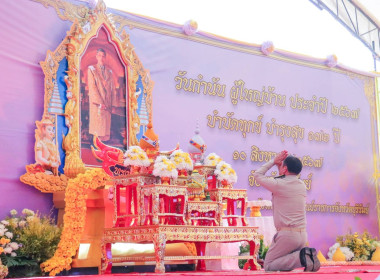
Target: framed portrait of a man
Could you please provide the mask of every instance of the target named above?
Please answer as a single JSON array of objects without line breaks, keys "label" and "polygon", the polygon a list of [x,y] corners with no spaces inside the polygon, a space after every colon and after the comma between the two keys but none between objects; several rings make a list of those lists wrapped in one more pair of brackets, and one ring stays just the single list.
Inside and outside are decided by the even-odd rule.
[{"label": "framed portrait of a man", "polygon": [[89,40],[88,44],[80,60],[80,83],[81,111],[80,115],[81,121],[81,158],[86,165],[100,165],[91,153],[91,146],[95,135],[104,143],[111,146],[126,149],[128,145],[128,137],[127,114],[128,103],[127,98],[128,89],[126,85],[127,77],[127,65],[122,59],[117,45],[111,40],[106,27],[101,27],[95,36]]},{"label": "framed portrait of a man", "polygon": [[145,69],[138,57],[128,34],[124,28],[117,31],[107,14],[104,4],[100,3],[98,8],[89,21],[77,22],[72,25],[65,38],[54,52],[48,51],[46,60],[41,63],[45,76],[45,89],[44,116],[56,117],[57,146],[60,151],[60,164],[59,171],[72,178],[85,171],[87,167],[102,167],[102,162],[97,159],[92,152],[95,136],[105,145],[124,150],[133,145],[137,146],[151,119],[153,82],[150,77],[149,71]]}]

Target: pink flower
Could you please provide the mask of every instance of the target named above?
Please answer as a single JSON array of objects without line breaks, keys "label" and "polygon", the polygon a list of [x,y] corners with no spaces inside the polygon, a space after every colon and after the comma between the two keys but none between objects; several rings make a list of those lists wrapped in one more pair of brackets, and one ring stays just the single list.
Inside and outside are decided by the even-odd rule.
[{"label": "pink flower", "polygon": [[9,247],[4,248],[4,252],[8,254],[9,254],[14,250],[12,248],[8,246]]}]

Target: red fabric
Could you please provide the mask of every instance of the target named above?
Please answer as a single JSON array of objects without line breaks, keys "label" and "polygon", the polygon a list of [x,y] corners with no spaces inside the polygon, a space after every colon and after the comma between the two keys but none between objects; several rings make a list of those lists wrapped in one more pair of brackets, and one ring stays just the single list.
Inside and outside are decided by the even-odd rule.
[{"label": "red fabric", "polygon": [[[185,280],[195,279],[200,280],[220,280],[221,278],[234,280],[237,277],[249,277],[249,279],[253,277],[258,280],[262,279],[277,280],[298,280],[302,279],[315,280],[352,280],[356,277],[358,277],[362,280],[372,280],[377,278],[380,274],[380,266],[336,266],[334,267],[323,267],[317,272],[305,272],[301,269],[294,270],[290,272],[269,273],[262,270],[258,271],[244,271],[246,270],[215,272],[182,272],[180,273],[174,272],[162,274],[152,273],[136,273],[120,274],[98,275],[85,275],[77,276],[81,279],[86,280],[109,280],[122,279],[127,276],[130,279],[153,280],[160,279],[164,280],[168,277],[178,280],[184,279]],[[76,276],[62,276],[49,278],[53,280],[72,280]],[[42,279],[40,278],[27,278],[29,280]]]}]

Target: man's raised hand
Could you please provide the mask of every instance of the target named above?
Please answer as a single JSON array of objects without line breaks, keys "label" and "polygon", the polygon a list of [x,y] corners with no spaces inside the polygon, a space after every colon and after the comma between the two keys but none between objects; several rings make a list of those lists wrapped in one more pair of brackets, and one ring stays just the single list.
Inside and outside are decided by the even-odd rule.
[{"label": "man's raised hand", "polygon": [[288,155],[288,151],[284,150],[279,153],[278,153],[274,159],[274,164],[278,166],[280,166],[284,160],[285,160]]}]

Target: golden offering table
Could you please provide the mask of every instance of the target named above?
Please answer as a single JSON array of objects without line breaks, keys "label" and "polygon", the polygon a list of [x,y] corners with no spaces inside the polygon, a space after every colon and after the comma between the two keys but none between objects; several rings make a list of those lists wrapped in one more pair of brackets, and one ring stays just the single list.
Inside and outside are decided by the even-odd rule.
[{"label": "golden offering table", "polygon": [[[245,216],[246,216],[246,209],[247,189],[228,189],[218,188],[220,189],[209,190],[210,195],[211,199],[222,205],[223,200],[227,202],[227,214],[223,216],[223,210],[220,206],[219,213],[219,224],[222,225],[223,223],[222,219],[227,219],[228,225],[233,226],[237,226],[237,220],[240,219],[243,226],[246,226],[247,224]],[[241,203],[241,215],[236,214],[237,210],[237,203]]]},{"label": "golden offering table", "polygon": [[115,191],[114,190],[115,194],[113,198],[115,207],[114,212],[114,226],[116,227],[131,226],[140,225],[141,212],[140,205],[140,190],[141,186],[149,184],[153,184],[156,182],[156,178],[154,176],[146,174],[132,174],[127,176],[120,176],[113,179]]},{"label": "golden offering table", "polygon": [[185,214],[188,197],[187,187],[178,185],[162,185],[156,184],[154,185],[149,185],[141,186],[141,200],[142,214],[141,225],[155,224],[153,225],[162,224],[179,224],[186,225]]},{"label": "golden offering table", "polygon": [[187,219],[189,224],[192,225],[216,226],[219,225],[219,207],[217,201],[188,201],[187,208]]},{"label": "golden offering table", "polygon": [[[205,271],[205,259],[212,259],[235,258],[249,259],[250,270],[259,270],[261,266],[256,263],[258,251],[260,246],[259,235],[257,232],[257,227],[214,227],[192,226],[156,225],[149,226],[145,226],[122,228],[105,228],[102,240],[102,254],[100,274],[111,274],[112,263],[119,263],[129,261],[151,261],[153,257],[138,257],[134,258],[130,257],[125,258],[121,257],[117,258],[112,257],[111,247],[113,243],[125,242],[126,243],[153,243],[155,250],[155,259],[156,263],[155,272],[161,273],[165,272],[164,262],[175,260],[198,260],[197,271]],[[250,245],[250,256],[205,256],[205,252],[206,244],[212,242],[220,242],[225,243],[238,242],[241,241],[247,241]],[[165,249],[166,243],[176,243],[179,242],[195,242],[197,250],[197,256],[181,256],[165,257]]]}]

